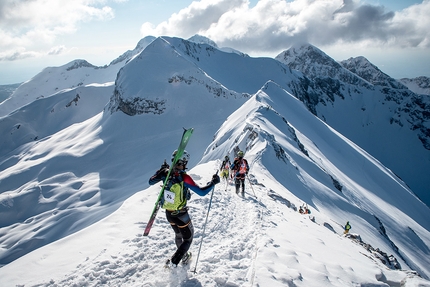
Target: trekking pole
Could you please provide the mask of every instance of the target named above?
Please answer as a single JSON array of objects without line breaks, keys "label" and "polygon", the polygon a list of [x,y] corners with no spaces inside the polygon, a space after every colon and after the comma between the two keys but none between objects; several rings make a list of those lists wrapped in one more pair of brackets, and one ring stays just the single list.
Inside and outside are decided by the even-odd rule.
[{"label": "trekking pole", "polygon": [[[212,191],[209,204],[206,218],[203,230],[202,237],[200,244],[199,250],[197,255],[195,267],[193,271],[191,272],[196,273],[196,270],[202,245],[205,234],[205,231],[208,219],[209,213],[211,206],[213,195],[215,189],[215,185]],[[218,172],[219,171],[215,172],[218,173]]]},{"label": "trekking pole", "polygon": [[255,197],[257,198],[257,197],[254,191],[253,187],[249,178],[248,174],[246,174],[246,176],[250,185]]}]

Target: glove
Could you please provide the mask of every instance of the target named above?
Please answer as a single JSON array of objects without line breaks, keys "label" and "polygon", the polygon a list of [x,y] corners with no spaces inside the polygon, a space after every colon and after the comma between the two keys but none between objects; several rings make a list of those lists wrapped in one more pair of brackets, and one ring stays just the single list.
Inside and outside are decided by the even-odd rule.
[{"label": "glove", "polygon": [[214,185],[220,183],[220,177],[216,174],[214,174],[212,178],[212,182]]},{"label": "glove", "polygon": [[169,169],[169,166],[166,162],[165,160],[164,162],[161,166],[160,170],[167,169],[165,168]]},{"label": "glove", "polygon": [[161,166],[160,169],[155,173],[159,174],[162,173],[167,174],[169,170],[169,166],[166,162],[165,160],[164,162]]}]

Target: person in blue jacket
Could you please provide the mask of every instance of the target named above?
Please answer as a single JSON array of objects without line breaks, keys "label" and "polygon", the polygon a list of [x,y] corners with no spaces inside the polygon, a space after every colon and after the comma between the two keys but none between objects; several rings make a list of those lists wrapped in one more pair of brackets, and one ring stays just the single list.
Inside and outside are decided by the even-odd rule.
[{"label": "person in blue jacket", "polygon": [[[191,195],[190,190],[201,196],[208,194],[220,180],[218,175],[214,174],[211,181],[205,187],[199,187],[189,175],[185,171],[190,156],[185,150],[182,157],[172,169],[164,191],[164,196],[161,201],[161,207],[166,210],[166,217],[175,233],[175,241],[177,249],[173,255],[165,264],[176,266],[181,261],[186,264],[192,253],[188,251],[193,240],[194,230],[193,225],[190,217],[188,213],[187,200],[189,200]],[[160,169],[149,179],[149,184],[153,185],[166,179],[169,170],[169,166],[165,161]],[[177,152],[176,150],[172,155],[172,162]]]}]

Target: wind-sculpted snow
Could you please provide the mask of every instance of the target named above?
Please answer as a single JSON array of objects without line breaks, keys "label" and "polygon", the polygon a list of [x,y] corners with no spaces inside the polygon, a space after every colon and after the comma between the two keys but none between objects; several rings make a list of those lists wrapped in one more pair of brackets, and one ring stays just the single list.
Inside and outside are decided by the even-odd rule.
[{"label": "wind-sculpted snow", "polygon": [[73,124],[84,121],[92,117],[101,112],[108,101],[113,89],[113,84],[109,85],[93,85],[71,89],[67,91],[59,93],[50,97],[37,100],[17,110],[7,117],[0,118],[0,130],[4,132],[0,140],[1,149],[0,156],[4,156],[23,145],[29,143],[34,143],[59,131]]}]

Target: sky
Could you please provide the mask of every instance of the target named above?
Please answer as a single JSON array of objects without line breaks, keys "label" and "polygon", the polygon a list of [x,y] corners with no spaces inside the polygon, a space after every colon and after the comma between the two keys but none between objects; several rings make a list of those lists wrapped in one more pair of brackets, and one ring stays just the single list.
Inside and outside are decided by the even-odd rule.
[{"label": "sky", "polygon": [[307,42],[316,46],[338,61],[358,56],[364,56],[386,73],[395,78],[430,76],[430,16],[430,1],[394,0],[342,0],[329,1],[319,0],[252,0],[207,0],[195,1],[185,0],[163,1],[115,0],[81,0],[62,2],[54,0],[2,0],[0,7],[0,84],[13,84],[28,80],[48,66],[61,66],[75,59],[84,59],[94,65],[101,66],[106,65],[126,51],[134,48],[139,40],[146,36],[175,36],[187,39],[196,34],[204,35],[215,41],[221,47],[231,47],[246,53],[253,57],[274,57],[297,42]]}]

